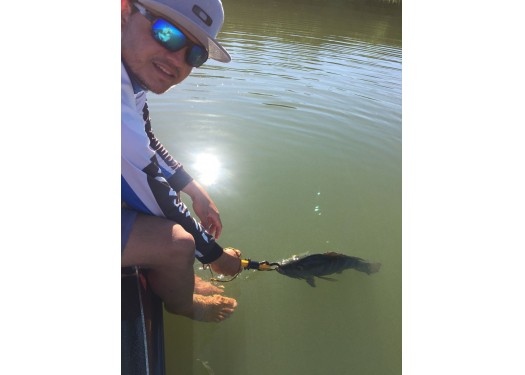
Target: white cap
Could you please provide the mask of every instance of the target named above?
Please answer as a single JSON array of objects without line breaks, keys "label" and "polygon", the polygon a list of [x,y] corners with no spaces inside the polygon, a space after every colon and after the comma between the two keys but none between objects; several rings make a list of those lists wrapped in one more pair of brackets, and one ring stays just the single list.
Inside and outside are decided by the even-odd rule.
[{"label": "white cap", "polygon": [[203,45],[208,51],[209,57],[220,62],[230,62],[231,58],[229,54],[218,42],[216,38],[224,22],[224,13],[221,0],[138,0],[138,2],[152,12],[173,22],[179,25],[185,29]]}]

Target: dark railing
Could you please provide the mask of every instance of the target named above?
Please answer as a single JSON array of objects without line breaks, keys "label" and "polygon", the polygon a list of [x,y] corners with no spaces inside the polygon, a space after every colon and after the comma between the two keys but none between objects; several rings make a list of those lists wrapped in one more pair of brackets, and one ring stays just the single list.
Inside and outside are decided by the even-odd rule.
[{"label": "dark railing", "polygon": [[121,375],[165,375],[163,324],[163,313],[162,302],[151,290],[148,284],[146,276],[147,271],[136,267],[122,268],[121,290]]}]

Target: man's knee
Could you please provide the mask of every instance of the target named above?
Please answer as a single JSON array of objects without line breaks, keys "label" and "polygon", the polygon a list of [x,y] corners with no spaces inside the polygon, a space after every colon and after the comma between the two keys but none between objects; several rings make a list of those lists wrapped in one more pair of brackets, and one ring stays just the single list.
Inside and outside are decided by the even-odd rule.
[{"label": "man's knee", "polygon": [[166,247],[166,254],[169,260],[176,260],[177,262],[193,264],[195,257],[195,242],[193,236],[187,232],[179,225],[174,225],[172,231],[171,241],[170,245]]},{"label": "man's knee", "polygon": [[139,215],[135,223],[129,239],[123,254],[122,261],[122,265],[141,265],[150,267],[161,266],[168,266],[172,267],[178,265],[185,267],[189,265],[193,265],[195,258],[195,242],[193,236],[187,232],[179,225],[171,221],[152,216]]}]

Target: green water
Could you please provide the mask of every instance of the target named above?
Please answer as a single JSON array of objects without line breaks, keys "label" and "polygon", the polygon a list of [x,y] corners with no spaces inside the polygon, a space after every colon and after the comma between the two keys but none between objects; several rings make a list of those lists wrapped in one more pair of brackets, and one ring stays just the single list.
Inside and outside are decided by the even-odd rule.
[{"label": "green water", "polygon": [[[219,38],[232,55],[233,60],[229,65],[210,61],[179,86],[162,96],[151,95],[149,100],[154,130],[163,143],[207,189],[219,208],[224,226],[220,245],[241,248],[244,256],[258,260],[280,260],[295,254],[336,251],[383,263],[381,271],[371,276],[350,270],[335,276],[336,282],[319,280],[315,289],[306,283],[271,272],[244,272],[234,281],[225,285],[225,294],[238,299],[239,305],[234,317],[220,324],[195,323],[183,318],[165,315],[166,364],[168,374],[360,374],[401,374],[401,6],[387,2],[299,0],[241,1],[223,0],[227,20]],[[207,276],[196,264],[197,274]]]}]

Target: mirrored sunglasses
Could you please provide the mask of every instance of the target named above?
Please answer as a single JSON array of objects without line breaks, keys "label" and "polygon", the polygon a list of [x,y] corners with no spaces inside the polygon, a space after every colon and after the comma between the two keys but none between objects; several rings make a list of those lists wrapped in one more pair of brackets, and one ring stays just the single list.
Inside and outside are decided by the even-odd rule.
[{"label": "mirrored sunglasses", "polygon": [[206,49],[200,45],[193,43],[189,39],[180,29],[164,19],[155,16],[139,4],[135,3],[134,5],[137,10],[152,23],[152,36],[157,42],[170,51],[175,52],[180,50],[187,46],[188,46],[185,58],[188,64],[193,67],[199,67],[207,61],[208,57],[208,53]]}]

